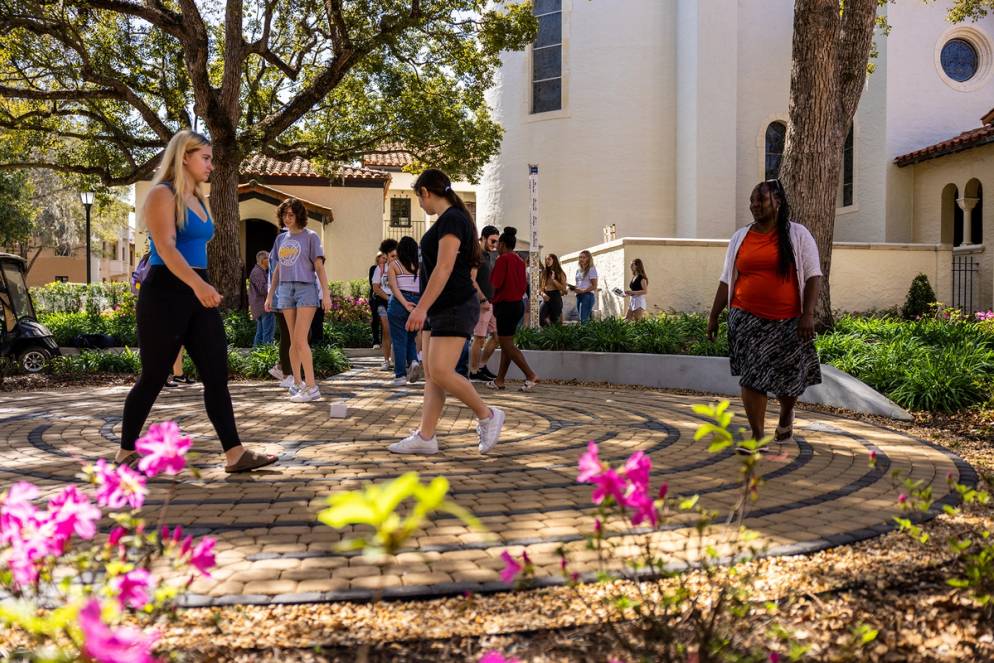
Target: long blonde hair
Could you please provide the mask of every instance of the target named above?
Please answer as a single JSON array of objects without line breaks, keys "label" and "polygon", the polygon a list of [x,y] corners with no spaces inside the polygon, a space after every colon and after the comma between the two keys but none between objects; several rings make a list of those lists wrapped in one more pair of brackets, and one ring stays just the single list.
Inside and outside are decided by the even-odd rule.
[{"label": "long blonde hair", "polygon": [[[212,144],[205,136],[191,130],[183,130],[176,133],[169,142],[162,156],[161,162],[152,181],[152,187],[169,182],[175,198],[176,222],[178,230],[184,230],[187,218],[187,207],[184,193],[189,185],[187,172],[183,162],[184,157],[201,148]],[[192,187],[195,197],[209,210],[204,192],[200,183],[195,183]]]},{"label": "long blonde hair", "polygon": [[587,278],[589,271],[594,265],[592,254],[587,250],[582,250],[579,255],[587,257],[587,267],[584,269],[579,266],[579,259],[578,262],[578,268],[583,270],[582,273],[583,278]]}]

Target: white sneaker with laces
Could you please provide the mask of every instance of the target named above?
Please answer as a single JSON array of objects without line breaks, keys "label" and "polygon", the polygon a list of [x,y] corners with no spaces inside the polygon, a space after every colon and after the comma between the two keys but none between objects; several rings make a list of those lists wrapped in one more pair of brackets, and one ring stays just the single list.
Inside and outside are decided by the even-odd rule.
[{"label": "white sneaker with laces", "polygon": [[381,366],[380,368],[385,371],[389,371],[393,369],[393,364],[389,361],[384,361]]},{"label": "white sneaker with laces", "polygon": [[487,454],[496,446],[499,440],[502,427],[506,417],[505,413],[501,410],[497,408],[491,408],[491,416],[485,419],[479,420],[477,424],[477,430],[480,439],[479,446],[479,450],[481,454]]},{"label": "white sneaker with laces", "polygon": [[438,452],[438,443],[436,435],[427,440],[422,437],[419,430],[416,430],[410,435],[399,442],[394,443],[388,446],[389,451],[396,454],[413,454],[430,455]]},{"label": "white sneaker with laces", "polygon": [[285,388],[289,388],[295,385],[294,376],[290,375],[280,379],[279,386]]},{"label": "white sneaker with laces", "polygon": [[302,383],[298,384],[293,381],[288,388],[288,394],[291,398],[295,396],[304,389],[305,385]]},{"label": "white sneaker with laces", "polygon": [[390,383],[393,386],[397,386],[406,385],[410,380],[406,377],[402,376],[400,377],[396,377],[391,380]]},{"label": "white sneaker with laces", "polygon": [[414,383],[422,379],[423,373],[423,369],[421,363],[415,360],[411,365],[408,371],[407,378],[407,383]]},{"label": "white sneaker with laces", "polygon": [[[275,365],[268,370],[269,374],[278,380],[283,381],[285,378],[284,374],[281,369],[278,365]],[[280,384],[284,387],[285,385]]]},{"label": "white sneaker with laces", "polygon": [[372,347],[373,350],[380,349],[381,347],[381,345],[379,344],[374,344]]},{"label": "white sneaker with laces", "polygon": [[291,402],[299,403],[317,401],[321,399],[321,395],[318,387],[316,385],[309,388],[305,386],[295,395],[290,398]]}]

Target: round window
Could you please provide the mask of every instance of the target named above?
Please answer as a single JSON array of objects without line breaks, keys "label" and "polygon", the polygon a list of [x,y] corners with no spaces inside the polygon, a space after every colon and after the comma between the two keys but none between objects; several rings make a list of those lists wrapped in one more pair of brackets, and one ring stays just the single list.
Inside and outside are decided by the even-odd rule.
[{"label": "round window", "polygon": [[964,82],[970,80],[977,74],[979,67],[979,55],[977,49],[967,39],[955,38],[945,43],[941,51],[941,66],[945,74],[951,79],[958,82]]}]

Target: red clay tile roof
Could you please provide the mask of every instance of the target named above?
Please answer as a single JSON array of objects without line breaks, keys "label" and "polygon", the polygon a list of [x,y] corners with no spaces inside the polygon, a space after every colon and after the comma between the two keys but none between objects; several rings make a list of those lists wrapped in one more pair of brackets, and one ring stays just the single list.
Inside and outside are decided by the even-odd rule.
[{"label": "red clay tile roof", "polygon": [[[319,179],[327,179],[325,175],[318,173],[307,160],[297,157],[288,162],[278,160],[259,154],[255,154],[245,159],[240,166],[241,175],[247,177],[293,177]],[[334,173],[334,178],[373,180],[390,180],[390,175],[384,172],[364,167],[340,166]]]},{"label": "red clay tile roof", "polygon": [[365,154],[362,159],[363,166],[383,167],[401,169],[413,163],[413,159],[411,155],[405,151],[402,143],[388,143],[379,147],[377,151],[373,153]]},{"label": "red clay tile roof", "polygon": [[994,143],[994,108],[982,118],[984,126],[964,132],[955,137],[897,157],[894,162],[901,167],[988,144]]}]

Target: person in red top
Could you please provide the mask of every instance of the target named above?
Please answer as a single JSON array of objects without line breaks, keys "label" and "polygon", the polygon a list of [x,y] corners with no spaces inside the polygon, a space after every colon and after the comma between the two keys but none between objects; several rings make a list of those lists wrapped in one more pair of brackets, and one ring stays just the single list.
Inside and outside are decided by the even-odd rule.
[{"label": "person in red top", "polygon": [[527,283],[525,262],[513,251],[516,245],[516,229],[508,226],[500,236],[498,242],[498,257],[491,273],[491,282],[494,287],[493,306],[497,329],[497,336],[501,351],[500,367],[496,378],[486,384],[488,388],[500,390],[505,388],[505,377],[512,361],[518,367],[526,378],[520,391],[531,391],[538,382],[538,377],[528,364],[523,354],[514,343],[514,335],[518,326],[524,315],[523,297],[526,291]]}]

